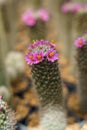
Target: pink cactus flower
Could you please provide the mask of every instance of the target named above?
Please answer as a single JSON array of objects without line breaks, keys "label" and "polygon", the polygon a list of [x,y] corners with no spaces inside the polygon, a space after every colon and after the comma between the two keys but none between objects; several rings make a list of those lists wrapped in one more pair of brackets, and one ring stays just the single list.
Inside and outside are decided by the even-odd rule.
[{"label": "pink cactus flower", "polygon": [[30,44],[32,45],[29,45],[28,49],[34,49],[35,48],[35,44]]},{"label": "pink cactus flower", "polygon": [[[55,49],[55,44],[46,40],[37,40],[33,42],[34,43],[30,45],[28,49],[28,52],[25,57],[27,64],[31,65],[40,63],[41,62],[45,59],[46,59],[51,62],[55,62],[53,61],[58,60],[58,55]],[[33,44],[33,48],[32,46]]]},{"label": "pink cactus flower", "polygon": [[24,23],[28,26],[32,26],[31,27],[35,25],[36,23],[36,18],[35,18],[33,10],[27,10],[22,16],[22,18],[21,18]]},{"label": "pink cactus flower", "polygon": [[37,40],[33,43],[36,47],[37,46],[41,45],[41,41]]},{"label": "pink cactus flower", "polygon": [[2,106],[0,104],[0,110],[2,110]]},{"label": "pink cactus flower", "polygon": [[61,6],[61,10],[63,13],[67,13],[68,12],[67,3],[65,3]]},{"label": "pink cactus flower", "polygon": [[65,13],[74,13],[78,12],[78,9],[79,11],[82,7],[83,6],[79,3],[69,2],[64,3],[61,7],[61,11]]},{"label": "pink cactus flower", "polygon": [[0,99],[2,99],[2,96],[0,94]]},{"label": "pink cactus flower", "polygon": [[43,52],[37,53],[39,52],[35,53],[36,60],[36,64],[44,60],[44,53]]},{"label": "pink cactus flower", "polygon": [[75,4],[72,9],[71,11],[74,13],[78,12],[82,7],[83,6],[79,3],[75,3]]},{"label": "pink cactus flower", "polygon": [[76,47],[80,48],[84,46],[85,44],[86,46],[86,43],[85,38],[81,37],[78,37],[75,41],[74,43]]},{"label": "pink cactus flower", "polygon": [[41,20],[45,22],[49,20],[49,14],[47,10],[43,9],[39,9],[38,12],[39,15]]},{"label": "pink cactus flower", "polygon": [[55,62],[53,61],[58,60],[58,53],[57,55],[56,50],[50,49],[49,51],[48,49],[47,56],[48,61]]},{"label": "pink cactus flower", "polygon": [[25,57],[25,59],[27,63],[27,64],[31,65],[36,63],[35,55],[32,53],[28,53]]},{"label": "pink cactus flower", "polygon": [[53,43],[51,42],[50,42],[49,45],[54,48],[57,46]]}]

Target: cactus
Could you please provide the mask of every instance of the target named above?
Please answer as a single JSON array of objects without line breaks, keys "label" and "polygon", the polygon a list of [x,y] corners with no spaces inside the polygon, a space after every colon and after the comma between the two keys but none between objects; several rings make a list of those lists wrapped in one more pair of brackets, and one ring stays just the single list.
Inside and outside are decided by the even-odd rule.
[{"label": "cactus", "polygon": [[[50,16],[47,15],[49,15],[47,11],[41,7],[41,2],[42,4],[41,0],[32,0],[30,3],[35,6],[32,8],[35,10],[31,10],[30,13],[27,14],[28,17],[30,15],[32,17],[34,24],[32,22],[32,26],[29,27],[29,31],[30,33],[29,34],[31,42],[33,40],[35,40],[40,39],[38,40],[45,39],[46,38],[47,32],[46,23],[44,22],[48,21],[48,19],[46,20],[42,20],[41,17],[45,17],[45,18]],[[40,10],[38,9],[41,8]],[[31,17],[30,20],[31,22]],[[40,16],[41,15],[43,16]]]},{"label": "cactus", "polygon": [[10,109],[9,108],[7,104],[2,98],[2,96],[0,96],[0,130],[15,130],[15,122],[16,124],[14,117],[14,112]]},{"label": "cactus", "polygon": [[[73,42],[72,41],[72,27],[73,23],[72,23],[74,18],[75,12],[73,11],[73,7],[76,6],[75,3],[72,2],[68,0],[56,0],[54,4],[54,1],[52,0],[50,1],[52,6],[53,4],[55,5],[51,7],[50,10],[54,19],[55,19],[55,24],[58,31],[58,35],[59,39],[63,45],[63,50],[62,48],[63,57],[64,55],[67,60],[69,64],[70,62],[71,54]],[[67,3],[68,12],[63,12],[62,7],[66,6]]]},{"label": "cactus", "polygon": [[60,73],[57,61],[58,59],[58,55],[55,49],[55,44],[47,41],[42,40],[40,41],[35,41],[29,48],[30,50],[26,56],[26,59],[27,63],[31,65],[31,69],[33,78],[35,82],[37,91],[38,92],[41,104],[41,126],[46,130],[63,130],[66,124],[65,114],[64,111],[64,107],[62,91],[62,84],[61,80]]},{"label": "cactus", "polygon": [[29,5],[30,4],[34,5],[34,8],[37,9],[41,6],[42,1],[40,0],[31,0],[33,1],[29,1]]},{"label": "cactus", "polygon": [[49,19],[49,15],[48,11],[42,8],[41,9],[35,10],[29,10],[25,11],[25,12],[22,16],[22,21],[29,27],[30,35],[29,33],[30,37],[31,42],[32,40],[36,40],[39,39],[40,40],[46,38],[46,31],[47,33],[46,27],[46,23]]},{"label": "cactus", "polygon": [[11,82],[15,80],[16,78],[24,73],[25,69],[24,55],[20,52],[14,51],[10,51],[12,52],[9,52],[5,58],[5,68],[6,72],[9,77],[9,81]]},{"label": "cactus", "polygon": [[87,35],[83,36],[85,37],[78,37],[80,38],[76,39],[75,44],[77,47],[77,59],[78,73],[78,84],[77,88],[78,92],[79,100],[81,110],[83,113],[87,113]]},{"label": "cactus", "polygon": [[4,85],[9,86],[9,80],[7,75],[5,71],[5,65],[4,60],[6,55],[8,51],[7,40],[6,34],[3,22],[2,14],[1,5],[0,6],[0,85]]},{"label": "cactus", "polygon": [[31,41],[34,40],[40,39],[38,40],[45,39],[46,38],[46,34],[47,32],[46,27],[46,23],[43,22],[39,20],[40,21],[37,21],[36,25],[34,27],[30,27],[30,35],[29,33]]},{"label": "cactus", "polygon": [[[73,21],[72,36],[72,41],[73,43],[75,39],[80,36],[84,35],[85,31],[86,33],[87,27],[87,22],[86,24],[87,18],[87,10],[86,12],[85,8],[83,8],[79,10],[78,11],[75,16]],[[70,73],[75,77],[76,76],[77,68],[76,63],[74,58],[75,54],[75,50],[76,51],[74,46],[72,46],[71,56],[72,55],[70,62]]]},{"label": "cactus", "polygon": [[87,22],[86,24],[87,18],[87,11],[83,10],[79,11],[78,12],[76,15],[74,23],[74,27],[75,29],[74,33],[75,37],[74,35],[75,39],[76,37],[84,35],[85,30],[86,32],[87,26]]}]

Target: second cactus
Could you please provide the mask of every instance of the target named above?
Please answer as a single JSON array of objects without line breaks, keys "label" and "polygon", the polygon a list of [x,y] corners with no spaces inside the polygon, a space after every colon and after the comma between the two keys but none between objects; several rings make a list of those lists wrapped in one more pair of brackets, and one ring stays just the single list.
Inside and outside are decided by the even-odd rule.
[{"label": "second cactus", "polygon": [[77,47],[77,59],[78,73],[78,84],[77,88],[78,92],[79,100],[81,111],[81,112],[86,113],[87,113],[87,35],[84,35],[84,37],[80,37],[75,40],[75,44]]}]

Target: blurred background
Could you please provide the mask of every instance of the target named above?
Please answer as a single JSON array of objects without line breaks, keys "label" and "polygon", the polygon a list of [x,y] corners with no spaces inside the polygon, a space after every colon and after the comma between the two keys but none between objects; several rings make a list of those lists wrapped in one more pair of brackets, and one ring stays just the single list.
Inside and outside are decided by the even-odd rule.
[{"label": "blurred background", "polygon": [[[77,65],[76,56],[76,47],[74,46],[74,42],[77,37],[85,35],[87,32],[87,0],[0,0],[0,93],[13,109],[16,113],[16,115],[18,130],[27,130],[25,129],[33,130],[38,127],[40,118],[39,117],[39,99],[34,88],[33,89],[33,84],[30,67],[26,64],[25,57],[29,44],[33,42],[33,40],[39,39],[45,39],[55,43],[60,56],[59,62],[60,66],[61,74],[63,81],[63,93],[67,118],[67,125],[65,130],[87,130],[87,123],[86,121],[87,117],[87,113],[83,113],[80,109],[78,93],[77,89],[78,77]],[[87,95],[87,88],[86,93]],[[87,74],[86,77],[87,79]],[[86,104],[87,106],[87,101]]]}]

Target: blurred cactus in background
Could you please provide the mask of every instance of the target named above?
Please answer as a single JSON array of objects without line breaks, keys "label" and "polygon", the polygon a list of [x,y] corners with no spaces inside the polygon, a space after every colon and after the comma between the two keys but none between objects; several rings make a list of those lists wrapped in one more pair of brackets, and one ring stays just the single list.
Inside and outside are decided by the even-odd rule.
[{"label": "blurred cactus in background", "polygon": [[2,5],[6,3],[8,1],[6,0],[0,0],[0,4]]},{"label": "blurred cactus in background", "polygon": [[31,0],[33,1],[29,2],[32,6],[32,9],[29,10],[29,9],[26,11],[25,12],[22,16],[22,20],[29,28],[30,34],[29,32],[31,42],[33,40],[38,40],[36,39],[42,40],[40,39],[45,39],[47,35],[47,30],[46,23],[49,19],[50,15],[49,17],[49,12],[45,9],[42,7],[42,1],[40,0]]},{"label": "blurred cactus in background", "polygon": [[22,21],[29,27],[30,31],[29,35],[30,33],[30,37],[31,41],[34,40],[40,39],[38,40],[46,38],[47,32],[46,26],[46,22],[48,21],[50,16],[49,15],[48,11],[43,8],[41,8],[37,10],[30,10],[32,9],[25,11],[25,12],[22,16]]},{"label": "blurred cactus in background", "polygon": [[8,54],[9,50],[15,49],[14,48],[14,47],[16,40],[16,31],[17,27],[16,29],[17,25],[17,13],[18,12],[13,13],[15,9],[17,11],[16,6],[17,8],[16,4],[18,5],[16,0],[15,3],[11,0],[5,1],[3,0],[3,4],[1,0],[0,2],[0,85],[6,85],[7,87],[10,86],[9,79],[9,77],[7,76],[5,64],[6,55]]},{"label": "blurred cactus in background", "polygon": [[67,8],[72,8],[73,4],[72,2],[68,2],[67,0],[58,1],[56,0],[55,2],[52,0],[50,2],[51,6],[48,8],[50,8],[50,12],[51,12],[54,19],[56,19],[55,22],[56,27],[58,32],[58,37],[64,48],[63,47],[62,52],[65,57],[65,59],[66,57],[69,63],[70,57],[70,50],[71,52],[70,48],[71,44],[70,45],[71,41],[71,33],[72,25],[72,21],[74,14],[74,12],[71,12],[67,11],[69,12],[64,12],[63,7],[66,8],[63,6],[67,5]]},{"label": "blurred cactus in background", "polygon": [[[85,32],[86,34],[87,28],[87,22],[86,24],[87,18],[87,4],[81,4],[81,6],[75,16],[73,21],[72,36],[72,41],[74,42],[75,39],[80,36],[84,35]],[[75,55],[75,51],[76,51],[74,46],[72,46],[71,56],[72,55],[70,62],[71,67],[70,69],[71,75],[72,73],[75,77],[76,75],[77,70],[76,66],[75,57],[74,59]]]},{"label": "blurred cactus in background", "polygon": [[5,59],[5,61],[6,73],[8,74],[10,81],[14,80],[19,76],[24,73],[25,69],[24,55],[20,52],[12,51],[13,52],[9,52]]},{"label": "blurred cactus in background", "polygon": [[0,6],[0,85],[4,85],[9,86],[9,82],[8,77],[5,71],[5,64],[4,60],[8,50],[7,43],[7,39],[5,29],[4,27],[2,14],[1,5]]},{"label": "blurred cactus in background", "polygon": [[64,37],[62,40],[62,34],[60,38],[61,38],[60,40],[64,43],[64,46],[63,53],[66,59],[67,58],[68,59],[68,63],[72,62],[71,61],[73,49],[73,38],[72,37],[73,33],[72,35],[73,31],[72,33],[73,27],[73,20],[75,19],[75,15],[81,7],[81,4],[76,2],[68,1],[70,2],[66,2],[62,4],[61,8],[61,12],[65,14],[63,19],[61,20],[64,20],[64,25],[65,23],[64,28],[62,31],[63,32],[64,30],[64,34],[65,38]]},{"label": "blurred cactus in background", "polygon": [[0,95],[2,95],[5,100],[8,101],[10,100],[11,94],[7,87],[8,86],[0,86]]},{"label": "blurred cactus in background", "polygon": [[41,126],[46,130],[62,130],[65,128],[66,124],[66,120],[65,116],[63,100],[62,89],[62,84],[61,80],[60,73],[57,61],[59,59],[59,55],[57,53],[55,49],[55,44],[51,42],[43,40],[39,41],[37,39],[34,43],[29,46],[29,50],[27,54],[26,53],[26,58],[27,64],[31,65],[33,78],[35,81],[36,88],[38,92],[41,104]]},{"label": "blurred cactus in background", "polygon": [[40,8],[41,4],[42,4],[42,0],[31,0],[33,1],[29,1],[29,5],[30,4],[34,6],[33,8],[36,9]]},{"label": "blurred cactus in background", "polygon": [[74,28],[75,32],[74,31],[75,38],[79,36],[85,35],[84,34],[87,29],[87,22],[86,24],[87,18],[87,9],[85,10],[84,8],[80,10],[77,14],[75,18],[74,24]]},{"label": "blurred cactus in background", "polygon": [[[77,0],[61,0],[63,1],[59,0],[60,1],[55,0],[55,4],[53,0],[50,0],[49,3],[51,6],[49,8],[51,12],[54,19],[56,19],[55,22],[56,28],[57,26],[58,32],[59,40],[62,42],[63,46],[62,52],[66,59],[67,59],[68,63],[71,63],[71,59],[73,56],[73,52],[74,48],[73,43],[74,42],[73,39],[73,25],[75,24],[74,21],[76,21],[75,16],[82,7],[84,10],[84,7],[87,8],[86,0],[85,1],[83,0],[84,1],[80,0],[79,1]],[[53,5],[54,3],[54,7]]]},{"label": "blurred cactus in background", "polygon": [[80,107],[82,112],[87,114],[87,35],[83,36],[85,37],[80,37],[75,40],[75,44],[77,48],[77,60],[78,74],[78,86],[77,87],[79,99]]},{"label": "blurred cactus in background", "polygon": [[14,112],[10,109],[9,108],[7,104],[2,98],[2,96],[0,96],[0,130],[15,130],[15,124],[16,122],[14,118]]},{"label": "blurred cactus in background", "polygon": [[17,33],[18,21],[17,22],[18,18],[18,10],[19,2],[16,0],[15,1],[11,0],[6,0],[5,4],[1,5],[1,9],[2,13],[3,23],[7,36],[7,40],[9,44],[8,45],[8,49],[10,50],[14,49],[15,45],[17,41],[16,34]]}]

